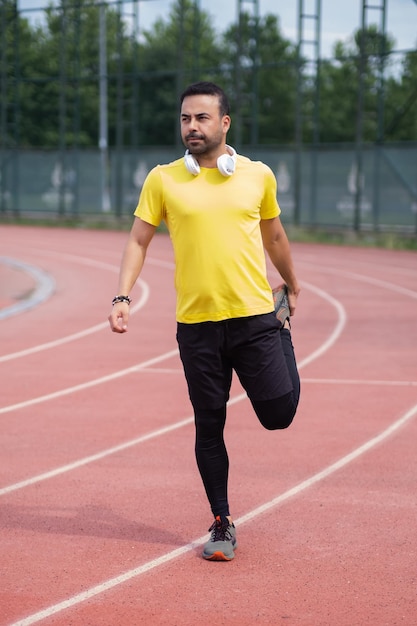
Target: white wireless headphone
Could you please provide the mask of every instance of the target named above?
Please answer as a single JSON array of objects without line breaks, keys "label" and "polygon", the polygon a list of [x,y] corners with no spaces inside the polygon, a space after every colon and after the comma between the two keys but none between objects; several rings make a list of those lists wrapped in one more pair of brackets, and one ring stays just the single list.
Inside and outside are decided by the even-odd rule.
[{"label": "white wireless headphone", "polygon": [[[235,149],[227,144],[226,146],[228,153],[220,156],[217,160],[217,168],[222,175],[226,177],[230,176],[235,172],[237,155]],[[200,172],[200,166],[198,162],[191,153],[187,149],[184,156],[185,165],[187,169],[192,175],[197,176]]]}]

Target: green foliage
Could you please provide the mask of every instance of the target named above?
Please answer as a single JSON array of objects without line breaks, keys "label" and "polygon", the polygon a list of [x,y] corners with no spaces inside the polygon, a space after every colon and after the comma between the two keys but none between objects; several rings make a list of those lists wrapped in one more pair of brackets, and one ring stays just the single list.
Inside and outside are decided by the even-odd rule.
[{"label": "green foliage", "polygon": [[417,139],[417,49],[407,53],[403,62],[402,73],[399,80],[392,79],[388,81],[386,89],[387,93],[386,109],[387,129],[387,138],[407,141]]},{"label": "green foliage", "polygon": [[[290,143],[294,141],[297,87],[302,91],[303,140],[308,143],[313,137],[313,113],[318,92],[320,96],[320,141],[325,142],[354,142],[358,115],[358,88],[363,84],[363,139],[372,142],[378,139],[381,116],[384,112],[384,137],[388,140],[417,140],[417,51],[411,51],[405,55],[397,72],[390,71],[394,42],[390,36],[383,37],[374,26],[354,32],[349,43],[336,43],[333,59],[320,63],[319,93],[310,66],[302,59],[300,84],[296,45],[283,37],[277,16],[269,15],[256,19],[245,13],[223,33],[216,33],[211,16],[191,0],[173,0],[169,13],[136,37],[131,22],[122,15],[122,3],[107,5],[106,10],[109,141],[111,146],[170,145],[178,144],[178,98],[187,84],[196,80],[213,80],[225,88],[231,99],[233,118],[230,140],[237,145]],[[16,14],[16,3],[11,0],[2,0],[0,7],[0,145],[7,146],[61,148],[97,146],[99,121],[99,8],[89,0],[61,0],[46,10],[45,21],[41,26],[32,24],[23,13]],[[385,107],[378,118],[378,107],[382,101]],[[381,80],[381,69],[386,69],[385,80]]]},{"label": "green foliage", "polygon": [[363,99],[363,140],[370,142],[376,141],[378,133],[378,118],[377,114],[379,97],[379,91],[383,86],[380,82],[379,77],[383,62],[385,67],[389,66],[389,54],[393,48],[394,42],[388,37],[384,37],[377,31],[375,26],[371,26],[365,31],[357,30],[349,43],[345,44],[338,42],[334,50],[335,61],[326,61],[322,63],[320,70],[320,98],[321,128],[320,139],[325,142],[346,142],[354,140],[356,131],[360,77],[362,72]]},{"label": "green foliage", "polygon": [[223,38],[223,64],[228,68],[226,89],[231,95],[233,110],[238,112],[238,121],[241,127],[236,144],[261,143],[266,144],[291,142],[294,134],[294,116],[296,85],[296,51],[294,45],[281,34],[277,16],[268,15],[256,22],[246,14],[241,14],[240,23],[229,28]]},{"label": "green foliage", "polygon": [[208,15],[203,11],[196,11],[194,4],[191,0],[180,0],[173,4],[168,20],[158,19],[151,30],[144,32],[144,40],[139,47],[139,90],[141,95],[138,114],[141,131],[140,143],[145,144],[172,145],[177,141],[178,107],[179,95],[190,81],[213,79],[212,68],[219,67],[222,52],[216,41],[216,35]]}]

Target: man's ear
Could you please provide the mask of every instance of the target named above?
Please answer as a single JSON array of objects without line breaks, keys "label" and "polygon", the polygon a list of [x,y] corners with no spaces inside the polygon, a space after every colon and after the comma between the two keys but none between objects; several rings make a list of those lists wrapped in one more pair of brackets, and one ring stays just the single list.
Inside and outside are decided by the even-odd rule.
[{"label": "man's ear", "polygon": [[231,124],[231,119],[229,115],[224,115],[222,119],[223,129],[226,133],[230,128]]}]

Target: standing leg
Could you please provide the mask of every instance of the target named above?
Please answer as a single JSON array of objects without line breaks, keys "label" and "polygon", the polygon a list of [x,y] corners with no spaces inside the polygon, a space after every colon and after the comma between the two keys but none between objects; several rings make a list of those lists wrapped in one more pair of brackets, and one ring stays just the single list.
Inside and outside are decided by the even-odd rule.
[{"label": "standing leg", "polygon": [[223,436],[226,417],[226,405],[217,410],[205,409],[195,409],[195,422],[196,430],[195,453],[198,467],[213,514],[213,516],[230,516],[227,491],[229,462]]},{"label": "standing leg", "polygon": [[223,350],[225,324],[221,322],[205,322],[196,324],[178,324],[177,337],[191,401],[194,410],[196,431],[195,452],[198,467],[215,520],[209,530],[211,534],[210,539],[203,547],[203,558],[210,560],[230,560],[234,558],[234,550],[237,546],[235,528],[231,521],[228,500],[228,479],[229,461],[223,435],[226,417],[226,406],[229,396],[232,377],[232,368]]},{"label": "standing leg", "polygon": [[196,444],[195,448],[197,463],[210,505],[215,519],[209,530],[211,534],[210,539],[203,545],[203,558],[216,561],[228,561],[234,559],[234,551],[237,547],[236,532],[230,514],[227,493],[229,461],[224,441],[223,434],[226,416],[226,405],[216,410],[195,410],[196,434]]}]

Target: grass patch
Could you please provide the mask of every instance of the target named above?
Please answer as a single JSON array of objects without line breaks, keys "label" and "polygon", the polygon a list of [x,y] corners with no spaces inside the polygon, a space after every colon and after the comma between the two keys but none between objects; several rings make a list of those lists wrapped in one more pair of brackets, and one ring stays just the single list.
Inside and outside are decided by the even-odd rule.
[{"label": "grass patch", "polygon": [[285,225],[286,231],[290,240],[296,242],[328,244],[329,245],[338,245],[364,247],[375,247],[396,250],[406,250],[417,251],[417,234],[413,233],[381,232],[358,232],[348,229],[337,229],[313,228],[315,229],[295,227],[290,225]]}]

